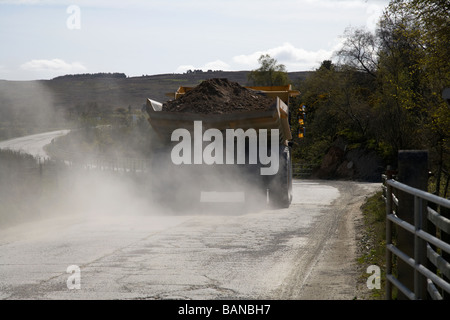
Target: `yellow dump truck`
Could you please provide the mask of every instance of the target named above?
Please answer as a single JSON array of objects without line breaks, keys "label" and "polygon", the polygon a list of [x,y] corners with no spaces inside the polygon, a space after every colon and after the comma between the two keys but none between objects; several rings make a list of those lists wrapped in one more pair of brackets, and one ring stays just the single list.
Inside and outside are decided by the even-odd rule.
[{"label": "yellow dump truck", "polygon": [[[201,192],[240,192],[244,195],[242,202],[249,205],[253,203],[269,203],[271,207],[288,208],[292,200],[291,132],[289,122],[289,98],[300,94],[288,86],[252,87],[243,87],[255,94],[271,97],[273,102],[268,109],[231,112],[224,114],[205,114],[190,112],[170,112],[163,109],[164,104],[147,98],[146,110],[151,127],[160,139],[159,147],[153,150],[152,170],[161,174],[156,185],[157,192],[166,203],[180,202],[185,203],[202,202]],[[179,87],[177,91],[167,95],[173,100],[179,99],[196,87]],[[190,138],[190,141],[181,141]]]}]

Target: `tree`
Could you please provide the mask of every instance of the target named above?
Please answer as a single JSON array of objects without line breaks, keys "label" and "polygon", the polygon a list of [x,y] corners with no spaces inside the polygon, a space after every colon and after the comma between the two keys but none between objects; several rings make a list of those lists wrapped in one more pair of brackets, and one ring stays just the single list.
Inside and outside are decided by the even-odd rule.
[{"label": "tree", "polygon": [[248,76],[248,81],[256,86],[267,86],[288,85],[289,81],[286,69],[283,64],[278,64],[276,59],[270,57],[267,53],[266,55],[261,55],[257,62],[261,63],[259,68],[250,72]]},{"label": "tree", "polygon": [[[378,147],[374,128],[372,124],[377,115],[374,110],[373,94],[376,83],[371,75],[346,66],[337,66],[329,60],[324,60],[319,68],[306,79],[301,81],[299,85],[301,104],[306,106],[306,118],[305,122],[306,132],[305,137],[295,142],[300,146],[295,154],[296,158],[319,166],[328,148],[337,141],[344,142],[353,148],[370,146],[371,150]],[[295,122],[292,126],[295,130]]]},{"label": "tree", "polygon": [[403,137],[415,136],[412,148],[421,148],[430,150],[432,166],[436,173],[436,193],[440,193],[440,184],[442,172],[449,171],[450,167],[450,111],[446,103],[442,98],[442,90],[450,84],[450,49],[448,45],[450,38],[450,5],[449,1],[413,0],[395,0],[390,3],[382,17],[378,34],[381,41],[380,56],[380,67],[381,72],[380,82],[383,86],[382,101],[392,100],[403,113],[407,113],[415,128]]},{"label": "tree", "polygon": [[430,154],[430,168],[434,173],[436,185],[435,194],[446,194],[448,186],[444,186],[440,182],[450,178],[450,109],[442,97],[443,89],[450,86],[450,2],[446,0],[391,0],[380,19],[375,33],[362,29],[347,29],[344,34],[346,39],[342,49],[335,53],[334,58],[338,59],[337,63],[327,60],[307,79],[300,84],[301,102],[306,104],[308,133],[300,143],[309,145],[301,150],[305,155],[311,150],[319,154],[313,154],[310,158],[315,159],[319,157],[320,151],[340,137],[344,137],[348,143],[373,148],[390,164],[394,164],[399,149],[428,149]]},{"label": "tree", "polygon": [[336,54],[341,63],[352,67],[357,70],[366,72],[372,76],[375,77],[378,61],[377,53],[378,49],[377,40],[374,34],[369,31],[362,29],[347,29],[344,34],[346,39],[342,48]]}]

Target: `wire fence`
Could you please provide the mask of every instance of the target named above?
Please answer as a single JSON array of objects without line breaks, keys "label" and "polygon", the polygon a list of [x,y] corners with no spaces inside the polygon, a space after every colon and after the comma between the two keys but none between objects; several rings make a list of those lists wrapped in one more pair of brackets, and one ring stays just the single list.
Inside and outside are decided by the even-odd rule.
[{"label": "wire fence", "polygon": [[301,162],[296,162],[292,164],[292,173],[294,178],[310,178],[313,173],[313,169],[314,169],[313,165]]},{"label": "wire fence", "polygon": [[[101,155],[89,155],[70,152],[58,147],[54,147],[52,150],[52,159],[65,162],[68,166],[74,166],[83,167],[87,169],[91,169],[108,170],[126,172],[147,172],[150,168],[151,158],[116,157]],[[314,168],[313,165],[301,162],[296,162],[292,164],[292,174],[294,178],[307,178],[311,177]]]},{"label": "wire fence", "polygon": [[118,157],[90,154],[81,154],[67,151],[61,148],[55,147],[51,149],[51,159],[56,161],[65,163],[68,167],[79,167],[87,169],[95,169],[104,171],[108,170],[129,173],[147,172],[149,168],[150,159],[125,157]]}]

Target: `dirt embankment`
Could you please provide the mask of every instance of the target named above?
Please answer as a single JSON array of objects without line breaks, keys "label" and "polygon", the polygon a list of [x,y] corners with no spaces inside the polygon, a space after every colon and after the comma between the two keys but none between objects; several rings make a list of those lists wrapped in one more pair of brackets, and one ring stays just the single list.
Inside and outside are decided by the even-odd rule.
[{"label": "dirt embankment", "polygon": [[188,91],[178,99],[171,100],[163,104],[162,111],[175,112],[195,113],[208,114],[224,114],[257,110],[267,110],[273,105],[274,101],[273,99],[264,95],[257,91],[246,88],[235,82],[230,81],[226,79],[213,78],[202,82],[199,85]]},{"label": "dirt embankment", "polygon": [[349,148],[345,141],[339,138],[328,150],[324,157],[320,166],[313,175],[315,178],[324,179],[336,179],[351,180],[371,182],[379,182],[381,178],[381,175],[385,168],[385,164],[381,157],[377,155],[375,151],[367,150],[361,147],[357,148]]}]

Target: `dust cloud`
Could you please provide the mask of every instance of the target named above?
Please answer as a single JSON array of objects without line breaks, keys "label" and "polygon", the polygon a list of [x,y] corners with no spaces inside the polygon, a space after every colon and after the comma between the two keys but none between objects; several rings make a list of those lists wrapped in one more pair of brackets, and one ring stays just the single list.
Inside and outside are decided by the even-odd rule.
[{"label": "dust cloud", "polygon": [[[50,155],[49,159],[35,158],[31,155],[0,149],[0,230],[21,224],[61,218],[82,219],[100,219],[106,223],[110,219],[127,218],[150,215],[207,215],[211,214],[230,215],[242,214],[267,208],[267,195],[259,173],[249,172],[244,166],[226,165],[174,165],[170,158],[171,147],[162,142],[147,121],[147,115],[137,112],[137,121],[129,121],[132,117],[124,113],[114,116],[112,124],[91,123],[85,119],[82,123],[66,116],[68,111],[59,106],[56,98],[43,81],[24,82],[17,85],[9,81],[0,83],[0,140],[57,129],[71,129],[70,134],[56,139],[46,149]],[[138,159],[138,166],[132,163]],[[97,115],[91,119],[97,120]],[[259,166],[253,169],[259,171]]]},{"label": "dust cloud", "polygon": [[[68,217],[81,218],[103,217],[136,214],[153,214],[160,211],[152,201],[151,194],[148,190],[148,176],[135,170],[121,171],[120,168],[103,166],[95,168],[95,162],[87,150],[83,147],[91,137],[87,136],[82,139],[75,135],[71,149],[66,149],[62,140],[63,147],[56,156],[50,152],[51,158],[36,157],[32,154],[5,149],[0,150],[0,230],[14,226],[51,219]],[[91,128],[88,121],[68,118],[68,111],[58,104],[57,98],[44,81],[0,81],[0,141],[58,129],[69,129],[74,132],[83,131],[99,132],[95,123]],[[31,138],[22,142],[28,146],[36,142]],[[115,158],[124,158],[128,155],[117,152]],[[150,137],[141,137],[143,141]],[[96,143],[104,142],[96,139]],[[121,123],[118,127],[125,126]],[[123,144],[129,143],[125,140]]]},{"label": "dust cloud", "polygon": [[8,81],[0,80],[0,140],[2,140],[34,133],[50,131],[56,128],[58,129],[66,124],[63,115],[63,110],[60,109],[51,90],[46,86],[45,81]]},{"label": "dust cloud", "polygon": [[[265,191],[259,187],[262,183],[254,180],[259,174],[246,175],[243,167],[228,165],[173,165],[166,147],[165,152],[157,150],[139,166],[128,165],[128,167],[108,161],[100,161],[95,157],[82,153],[77,159],[39,160],[27,155],[10,151],[0,151],[0,189],[1,193],[0,228],[27,222],[66,218],[85,221],[91,219],[107,223],[135,217],[165,215],[179,216],[184,215],[231,215],[244,214],[252,211],[264,209],[267,201]],[[82,146],[85,141],[71,142]]]}]

